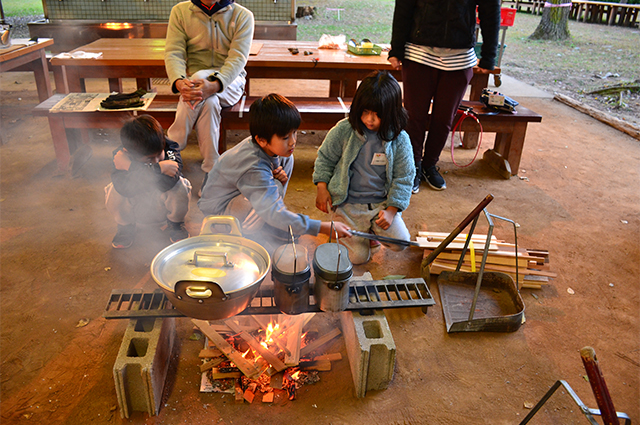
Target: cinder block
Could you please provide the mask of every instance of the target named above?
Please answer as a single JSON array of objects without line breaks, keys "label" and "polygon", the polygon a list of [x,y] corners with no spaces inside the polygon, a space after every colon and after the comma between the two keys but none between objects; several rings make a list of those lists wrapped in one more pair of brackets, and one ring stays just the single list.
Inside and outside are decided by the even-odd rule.
[{"label": "cinder block", "polygon": [[115,362],[113,371],[117,397],[122,418],[129,418],[131,411],[141,411],[148,412],[151,417],[158,414],[167,373],[176,337],[175,318],[152,318],[131,320],[125,332],[119,352]]},{"label": "cinder block", "polygon": [[[367,391],[386,389],[393,378],[396,355],[396,347],[386,318],[382,310],[374,310],[371,315],[365,315],[359,312],[353,312],[347,311],[340,313],[341,323],[357,398],[363,398]],[[360,279],[372,280],[368,273]]]}]

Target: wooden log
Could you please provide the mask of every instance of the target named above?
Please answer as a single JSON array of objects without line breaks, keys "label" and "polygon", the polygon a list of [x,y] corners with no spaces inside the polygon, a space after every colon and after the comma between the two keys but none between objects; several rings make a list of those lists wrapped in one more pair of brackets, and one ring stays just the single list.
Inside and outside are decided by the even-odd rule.
[{"label": "wooden log", "polygon": [[256,367],[244,358],[240,352],[239,352],[225,340],[222,336],[212,329],[207,321],[196,319],[192,319],[192,322],[207,336],[226,357],[230,360],[249,378],[254,379],[261,373]]},{"label": "wooden log", "polygon": [[583,103],[570,98],[562,94],[556,93],[553,98],[580,111],[627,134],[636,139],[640,140],[640,127],[619,119],[595,109]]}]

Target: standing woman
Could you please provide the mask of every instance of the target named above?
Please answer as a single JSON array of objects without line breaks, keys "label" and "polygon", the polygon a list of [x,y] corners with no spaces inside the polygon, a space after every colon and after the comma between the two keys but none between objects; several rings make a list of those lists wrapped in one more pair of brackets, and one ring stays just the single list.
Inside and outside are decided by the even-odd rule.
[{"label": "standing woman", "polygon": [[[435,190],[446,189],[446,182],[440,174],[436,165],[449,133],[458,107],[473,75],[473,67],[477,64],[481,72],[487,73],[494,69],[497,50],[500,21],[500,0],[396,0],[393,22],[391,48],[388,60],[396,70],[402,65],[402,77],[404,88],[404,105],[409,115],[409,121],[406,129],[411,139],[416,169],[412,193],[418,193],[421,177]],[[480,60],[475,56],[476,6],[478,11],[483,41]],[[425,133],[432,101],[433,103],[428,135],[425,142]]]}]

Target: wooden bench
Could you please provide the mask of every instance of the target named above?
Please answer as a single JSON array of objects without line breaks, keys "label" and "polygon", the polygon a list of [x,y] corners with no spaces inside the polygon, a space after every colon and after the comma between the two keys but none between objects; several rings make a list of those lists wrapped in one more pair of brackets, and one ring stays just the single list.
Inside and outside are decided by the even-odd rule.
[{"label": "wooden bench", "polygon": [[[165,129],[173,123],[179,97],[175,95],[157,95],[146,111],[103,111],[81,112],[50,112],[50,109],[67,95],[56,94],[33,109],[33,116],[44,116],[48,118],[59,170],[62,174],[69,168],[70,156],[66,130],[71,129],[112,128],[120,128],[125,120],[139,114],[147,114],[156,118]],[[485,158],[505,178],[516,174],[520,163],[528,122],[541,122],[542,116],[522,106],[517,106],[517,113],[491,113],[482,103],[475,101],[463,101],[464,105],[472,107],[486,133],[497,133],[493,150]],[[301,130],[328,130],[347,114],[350,104],[350,99],[330,98],[299,98],[291,97],[290,99],[297,107],[302,116]],[[232,107],[223,109],[219,145],[219,153],[225,152],[227,146],[226,137],[227,130],[249,130],[249,109],[256,97],[247,97]],[[463,121],[460,130],[470,133],[476,133],[480,130],[474,119],[469,118]],[[476,147],[467,144],[467,148]]]}]

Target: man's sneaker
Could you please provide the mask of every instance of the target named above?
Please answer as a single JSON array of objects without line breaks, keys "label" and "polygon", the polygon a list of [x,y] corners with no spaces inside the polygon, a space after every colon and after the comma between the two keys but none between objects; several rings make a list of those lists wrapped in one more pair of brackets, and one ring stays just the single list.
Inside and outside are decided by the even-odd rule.
[{"label": "man's sneaker", "polygon": [[129,248],[133,243],[135,236],[135,224],[131,224],[129,225],[117,225],[117,232],[112,241],[112,247],[116,249],[122,249]]},{"label": "man's sneaker", "polygon": [[434,165],[422,170],[422,173],[425,180],[433,190],[442,190],[446,189],[446,183],[444,179],[439,172],[439,168]]},{"label": "man's sneaker", "polygon": [[188,232],[185,227],[184,222],[180,222],[178,223],[167,220],[170,239],[171,242],[174,243],[187,238],[190,236]]},{"label": "man's sneaker", "polygon": [[371,254],[375,253],[379,251],[381,247],[381,243],[379,241],[375,240],[370,240],[370,248]]},{"label": "man's sneaker", "polygon": [[413,184],[412,189],[412,194],[416,194],[419,192],[421,179],[421,168],[417,167],[419,168],[416,168],[416,175],[415,175]]}]

